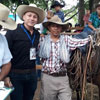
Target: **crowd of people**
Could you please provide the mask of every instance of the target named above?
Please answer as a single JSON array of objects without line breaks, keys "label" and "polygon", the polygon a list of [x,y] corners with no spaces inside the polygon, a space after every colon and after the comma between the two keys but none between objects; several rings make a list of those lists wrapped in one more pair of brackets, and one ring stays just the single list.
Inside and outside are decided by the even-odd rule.
[{"label": "crowd of people", "polygon": [[[71,32],[71,30],[67,30],[68,28],[68,23],[64,22],[64,14],[61,10],[61,8],[65,6],[61,4],[57,1],[56,1],[52,4],[51,8],[55,9],[55,14],[51,11],[47,11],[47,15],[44,10],[40,8],[33,4],[34,5],[19,5],[16,11],[18,15],[23,22],[22,24],[18,24],[18,26],[11,18],[7,18],[10,12],[9,8],[2,4],[0,4],[0,28],[4,27],[7,31],[6,35],[4,36],[0,34],[0,81],[4,81],[5,85],[8,87],[14,87],[14,91],[10,94],[10,99],[13,100],[33,100],[35,92],[37,88],[37,75],[36,66],[37,58],[38,56],[41,60],[42,67],[41,72],[41,85],[40,96],[40,100],[72,100],[72,91],[70,87],[69,80],[69,76],[68,78],[66,64],[70,62],[70,59],[71,51],[74,50],[79,47],[84,46],[90,41],[91,41],[90,33],[89,31],[97,31],[97,27],[98,29],[100,25],[100,5],[99,3],[96,7],[96,12],[90,13],[88,10],[87,13],[83,19],[85,22],[85,27],[83,30],[83,32],[79,30],[75,31],[83,35],[83,33],[87,35],[83,38],[77,38],[66,35],[60,34],[65,31],[70,32]],[[40,33],[34,26],[37,24],[40,24],[41,23],[41,29]],[[77,23],[75,27],[76,27],[80,26]],[[72,27],[72,24],[69,23],[69,26]]]}]

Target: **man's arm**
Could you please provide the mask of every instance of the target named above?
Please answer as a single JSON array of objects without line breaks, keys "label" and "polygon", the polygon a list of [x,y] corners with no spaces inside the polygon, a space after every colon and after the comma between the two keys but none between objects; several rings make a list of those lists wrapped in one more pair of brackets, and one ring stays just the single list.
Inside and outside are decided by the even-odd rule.
[{"label": "man's arm", "polygon": [[67,43],[67,47],[72,50],[74,50],[78,47],[86,45],[91,39],[89,38],[91,37],[88,37],[84,39],[79,39],[73,38],[70,36],[66,36],[65,40],[66,38],[65,42]]},{"label": "man's arm", "polygon": [[0,81],[4,80],[4,79],[8,74],[11,68],[11,62],[8,63],[3,65],[2,66],[0,74]]},{"label": "man's arm", "polygon": [[12,85],[10,81],[10,78],[8,77],[7,76],[11,68],[11,61],[10,63],[12,56],[8,47],[8,44],[6,39],[5,36],[2,36],[3,41],[4,45],[4,54],[2,60],[2,64],[0,74],[0,81],[4,81],[5,86],[10,87],[12,87]]},{"label": "man's arm", "polygon": [[97,29],[93,26],[91,22],[88,22],[88,26],[93,30],[96,31]]},{"label": "man's arm", "polygon": [[94,23],[96,19],[95,20],[96,14],[96,12],[93,12],[90,16],[88,23],[88,25],[92,30],[96,31],[96,29],[93,25],[93,23]]}]

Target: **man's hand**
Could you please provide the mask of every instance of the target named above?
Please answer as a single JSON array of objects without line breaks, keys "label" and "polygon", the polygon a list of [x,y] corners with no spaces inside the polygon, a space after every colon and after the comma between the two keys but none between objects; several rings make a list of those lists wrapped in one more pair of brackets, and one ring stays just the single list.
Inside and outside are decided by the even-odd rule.
[{"label": "man's hand", "polygon": [[7,87],[12,87],[13,86],[11,82],[9,77],[6,77],[4,80],[4,85]]},{"label": "man's hand", "polygon": [[93,39],[94,38],[90,35],[88,35],[88,37],[90,40],[91,42]]},{"label": "man's hand", "polygon": [[46,36],[44,34],[40,34],[41,38],[42,37]]},{"label": "man's hand", "polygon": [[90,40],[92,46],[94,46],[95,42],[95,40],[93,39],[95,39],[93,35],[88,35],[88,37]]},{"label": "man's hand", "polygon": [[98,28],[97,27],[96,32],[100,33],[100,28]]}]

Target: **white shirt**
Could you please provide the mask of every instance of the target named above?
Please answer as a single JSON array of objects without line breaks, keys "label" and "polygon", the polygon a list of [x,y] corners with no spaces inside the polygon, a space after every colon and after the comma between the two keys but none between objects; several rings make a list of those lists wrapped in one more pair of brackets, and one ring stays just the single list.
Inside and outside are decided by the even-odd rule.
[{"label": "white shirt", "polygon": [[4,36],[0,34],[0,67],[4,64],[8,64],[6,63],[10,62],[10,61],[12,57],[12,56],[8,47],[8,44],[6,39],[5,36]]},{"label": "white shirt", "polygon": [[[44,27],[42,23],[40,25],[40,33],[42,33],[44,29]],[[43,22],[46,22],[48,20],[45,16],[45,18]]]}]

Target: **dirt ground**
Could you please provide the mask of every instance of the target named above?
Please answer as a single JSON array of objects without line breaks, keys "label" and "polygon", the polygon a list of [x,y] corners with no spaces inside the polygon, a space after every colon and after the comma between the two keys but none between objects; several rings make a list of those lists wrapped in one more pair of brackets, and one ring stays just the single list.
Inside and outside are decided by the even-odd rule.
[{"label": "dirt ground", "polygon": [[[99,100],[98,95],[98,90],[97,86],[93,85],[92,85],[89,83],[88,82],[86,89],[86,97],[85,95],[86,100]],[[33,100],[39,100],[40,86],[40,80],[38,83],[38,87],[36,91],[35,96]],[[73,96],[72,100],[77,100],[76,97],[76,93],[77,92],[73,91],[73,95],[72,98]],[[9,96],[6,100],[10,100]],[[92,95],[91,96],[91,94],[92,94]]]},{"label": "dirt ground", "polygon": [[[86,100],[95,100],[99,100],[98,95],[98,87],[95,85],[91,85],[89,82],[86,87],[86,97],[85,95]],[[38,82],[38,86],[37,90],[35,94],[34,100],[39,100],[40,86],[40,82]],[[72,100],[77,100],[76,93],[76,91],[73,91],[73,95],[72,98],[73,96]],[[92,95],[91,96],[91,94],[92,94]],[[91,98],[92,98],[93,99],[91,99]]]}]

